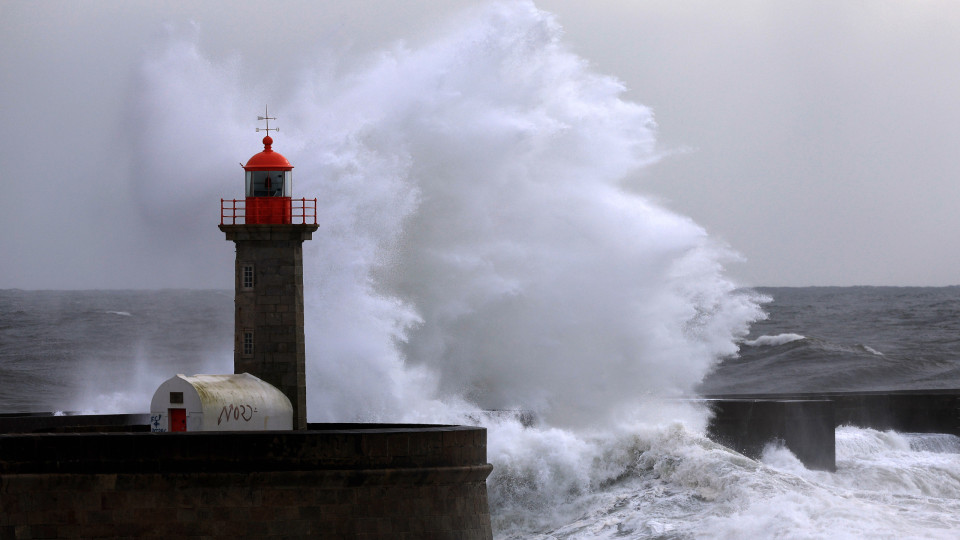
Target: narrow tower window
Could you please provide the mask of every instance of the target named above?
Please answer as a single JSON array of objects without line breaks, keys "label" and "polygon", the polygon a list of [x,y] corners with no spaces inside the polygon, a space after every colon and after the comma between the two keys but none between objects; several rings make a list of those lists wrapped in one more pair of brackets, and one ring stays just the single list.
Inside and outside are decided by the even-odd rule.
[{"label": "narrow tower window", "polygon": [[254,351],[253,334],[252,330],[244,330],[243,335],[243,341],[242,348],[244,356],[252,356]]},{"label": "narrow tower window", "polygon": [[254,269],[253,265],[242,265],[242,289],[250,290],[254,288]]}]

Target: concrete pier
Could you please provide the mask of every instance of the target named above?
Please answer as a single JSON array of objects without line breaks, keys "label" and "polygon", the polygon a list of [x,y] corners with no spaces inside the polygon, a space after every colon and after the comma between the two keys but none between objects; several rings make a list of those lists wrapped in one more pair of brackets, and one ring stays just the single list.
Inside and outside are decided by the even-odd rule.
[{"label": "concrete pier", "polygon": [[429,425],[350,424],[310,424],[302,431],[157,433],[141,432],[6,433],[0,437],[0,538],[58,538],[137,537],[196,538],[466,539],[489,540],[492,536],[485,480],[493,468],[486,460],[486,429],[476,427]]},{"label": "concrete pier", "polygon": [[41,413],[8,413],[0,414],[0,434],[17,433],[57,433],[80,432],[125,432],[136,431],[149,432],[149,413],[132,414],[86,415],[74,412],[58,413],[43,412]]},{"label": "concrete pier", "polygon": [[772,399],[732,399],[724,398],[708,400],[713,414],[708,430],[710,438],[749,457],[759,458],[767,445],[776,442],[784,444],[809,469],[832,471],[836,470],[834,403],[828,400]]},{"label": "concrete pier", "polygon": [[810,469],[835,470],[835,428],[844,425],[901,432],[950,434],[960,436],[960,390],[908,390],[894,391],[716,395],[706,396],[714,413],[708,431],[709,437],[756,459],[767,443],[780,440]]}]

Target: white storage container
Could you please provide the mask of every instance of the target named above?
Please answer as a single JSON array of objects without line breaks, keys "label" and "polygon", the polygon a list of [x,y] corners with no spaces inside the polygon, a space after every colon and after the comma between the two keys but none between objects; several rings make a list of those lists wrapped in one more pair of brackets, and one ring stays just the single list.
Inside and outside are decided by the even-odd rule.
[{"label": "white storage container", "polygon": [[182,431],[238,431],[291,430],[293,410],[290,400],[274,386],[248,373],[225,375],[198,375],[188,376],[179,374],[161,384],[155,393],[151,402],[151,432]]}]

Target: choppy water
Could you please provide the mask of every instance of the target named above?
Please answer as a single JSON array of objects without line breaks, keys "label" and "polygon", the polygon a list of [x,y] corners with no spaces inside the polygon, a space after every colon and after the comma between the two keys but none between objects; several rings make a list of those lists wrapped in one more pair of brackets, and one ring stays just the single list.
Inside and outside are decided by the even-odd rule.
[{"label": "choppy water", "polygon": [[766,308],[775,316],[754,324],[747,340],[742,344],[739,356],[725,360],[701,388],[706,393],[849,391],[862,390],[960,388],[960,287],[924,288],[906,287],[824,287],[820,288],[765,288],[759,290],[774,299]]},{"label": "choppy water", "polygon": [[[960,531],[960,437],[932,434],[904,434],[846,427],[837,429],[837,473],[806,470],[787,449],[770,447],[760,462],[743,457],[702,437],[687,411],[677,411],[676,421],[641,422],[633,418],[603,430],[577,431],[548,427],[526,428],[508,419],[489,427],[490,461],[496,465],[489,486],[498,538],[955,538]],[[145,412],[155,387],[174,372],[229,372],[232,341],[232,297],[229,291],[8,291],[0,292],[0,412],[98,409],[102,412]],[[957,369],[949,313],[960,304],[956,288],[920,289],[834,288],[762,289],[770,298],[768,320],[756,325],[741,347],[743,355],[726,363],[704,386],[742,391],[819,390],[818,383],[852,366],[872,377],[836,389],[890,389],[936,378],[942,387],[957,387],[936,374]],[[874,373],[868,369],[878,352],[910,365]],[[939,321],[942,335],[928,328],[919,331],[930,339],[918,339],[918,321]],[[884,311],[883,299],[898,299]],[[804,342],[829,342],[829,348]],[[662,406],[651,405],[663,419]]]},{"label": "choppy water", "polygon": [[153,390],[164,380],[177,373],[213,372],[232,373],[233,313],[233,291],[40,291],[0,290],[0,412],[22,412],[99,410],[113,412],[147,412]]}]

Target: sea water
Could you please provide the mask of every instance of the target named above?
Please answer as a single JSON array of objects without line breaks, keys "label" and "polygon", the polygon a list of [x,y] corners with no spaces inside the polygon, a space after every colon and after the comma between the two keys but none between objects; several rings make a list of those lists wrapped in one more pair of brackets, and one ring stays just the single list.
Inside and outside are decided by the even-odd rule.
[{"label": "sea water", "polygon": [[[787,449],[771,445],[757,462],[711,442],[682,421],[636,422],[593,432],[540,425],[528,428],[507,418],[489,426],[489,458],[496,468],[488,483],[498,538],[953,538],[960,529],[960,440],[952,435],[895,433],[849,427],[837,428],[837,472],[808,471]],[[0,291],[0,292],[0,413],[32,411],[145,412],[154,389],[173,372],[230,372],[232,365],[232,291]],[[864,370],[874,359],[866,347],[899,359],[918,381],[956,362],[956,341],[949,327],[959,316],[941,317],[960,307],[958,288],[849,288],[766,289],[768,318],[740,342],[741,353],[707,376],[704,386],[730,389],[738,366],[748,372],[751,364],[765,365],[770,382],[798,377],[789,389],[816,392],[820,380],[840,366]],[[883,390],[909,384],[895,369],[841,390]],[[942,317],[943,330],[918,340],[915,321]],[[939,387],[956,388],[959,381],[941,378]],[[810,315],[810,310],[834,314],[830,320]],[[751,391],[752,387],[737,382],[736,390]]]},{"label": "sea water", "polygon": [[[318,195],[319,230],[304,249],[309,418],[313,421],[483,422],[487,426],[489,459],[495,468],[488,481],[494,528],[500,538],[955,537],[959,532],[957,439],[840,428],[837,473],[807,472],[787,450],[772,446],[755,462],[704,438],[708,412],[689,399],[700,391],[795,386],[923,385],[955,373],[947,321],[942,347],[916,369],[909,343],[917,343],[917,325],[904,325],[898,339],[899,303],[877,298],[872,312],[892,321],[883,340],[867,334],[872,325],[856,326],[862,303],[830,304],[823,313],[850,331],[836,335],[776,311],[791,293],[742,289],[725,277],[723,265],[737,257],[693,222],[650,201],[637,186],[646,166],[661,157],[652,110],[622,98],[623,86],[565,48],[555,19],[526,2],[480,6],[418,46],[401,44],[347,65],[325,55],[282,89],[287,117],[282,152],[297,166],[297,193]],[[232,309],[229,292],[6,292],[1,303],[3,410],[144,411],[155,387],[175,372],[231,372]],[[236,149],[248,147],[246,118],[261,100],[235,63],[219,65],[203,55],[195,36],[172,36],[145,56],[131,100],[131,186],[147,219],[165,234],[189,238],[209,224],[209,202],[237,191],[236,171],[216,164],[236,162]],[[918,317],[949,319],[950,288],[905,305]],[[535,414],[538,423],[528,427],[510,415],[482,415],[487,408]],[[181,174],[182,162],[195,163],[202,185]],[[198,118],[218,131],[183,130],[179,127]],[[836,294],[809,302],[825,306]]]}]

